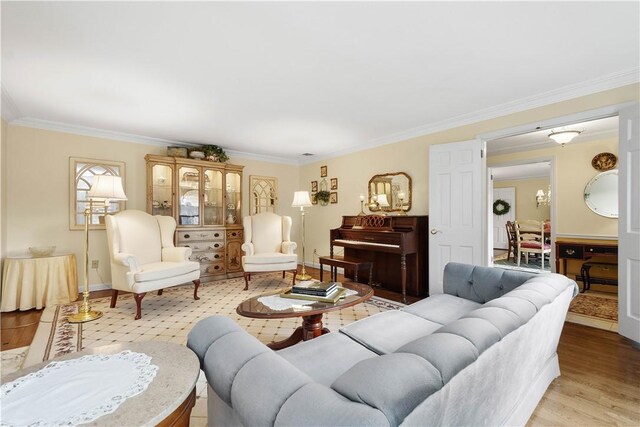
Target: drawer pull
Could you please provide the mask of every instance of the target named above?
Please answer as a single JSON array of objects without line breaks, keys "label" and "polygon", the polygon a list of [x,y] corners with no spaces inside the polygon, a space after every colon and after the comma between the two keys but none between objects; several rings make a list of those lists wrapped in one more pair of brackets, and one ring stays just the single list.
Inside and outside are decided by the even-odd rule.
[{"label": "drawer pull", "polygon": [[214,236],[214,237],[218,237],[221,235],[219,233],[215,233]]},{"label": "drawer pull", "polygon": [[569,255],[573,255],[575,254],[575,250],[571,249],[568,249],[564,252],[567,252],[565,253]]},{"label": "drawer pull", "polygon": [[214,255],[215,260],[216,259],[219,259],[221,257],[219,256],[221,255],[218,254]]},{"label": "drawer pull", "polygon": [[209,246],[209,249],[215,249],[220,247],[220,244],[217,243],[212,246]]},{"label": "drawer pull", "polygon": [[184,237],[185,238],[187,239],[191,237],[190,236],[189,234],[185,234]]}]

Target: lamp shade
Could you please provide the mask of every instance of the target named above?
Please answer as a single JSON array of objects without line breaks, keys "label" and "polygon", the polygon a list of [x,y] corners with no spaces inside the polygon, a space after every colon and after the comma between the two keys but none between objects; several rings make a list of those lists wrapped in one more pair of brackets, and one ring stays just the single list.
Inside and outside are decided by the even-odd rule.
[{"label": "lamp shade", "polygon": [[88,198],[93,199],[122,200],[127,200],[127,197],[124,192],[122,185],[122,178],[118,176],[108,175],[96,175],[94,178],[93,183],[88,193]]},{"label": "lamp shade", "polygon": [[544,197],[545,195],[543,190],[541,189],[540,188],[537,192],[536,197]]},{"label": "lamp shade", "polygon": [[294,198],[293,202],[291,206],[294,207],[301,207],[301,208],[313,206],[308,191],[296,191],[294,194]]},{"label": "lamp shade", "polygon": [[378,204],[382,207],[386,207],[390,206],[386,194],[379,194],[377,200]]},{"label": "lamp shade", "polygon": [[547,136],[559,144],[565,144],[571,141],[581,133],[581,131],[573,130],[567,130],[565,131],[552,132]]}]

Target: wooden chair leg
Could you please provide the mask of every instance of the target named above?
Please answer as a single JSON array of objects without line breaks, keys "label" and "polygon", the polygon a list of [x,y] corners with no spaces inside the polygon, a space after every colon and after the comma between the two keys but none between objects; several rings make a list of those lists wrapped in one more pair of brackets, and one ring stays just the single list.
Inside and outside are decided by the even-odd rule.
[{"label": "wooden chair leg", "polygon": [[142,300],[146,294],[147,293],[142,293],[140,294],[134,293],[134,299],[136,303],[136,315],[134,319],[135,320],[137,320],[141,318],[141,304]]},{"label": "wooden chair leg", "polygon": [[157,293],[158,296],[162,295],[163,291],[163,289],[159,289]]},{"label": "wooden chair leg", "polygon": [[194,300],[198,300],[200,299],[197,294],[197,292],[201,282],[200,282],[199,278],[198,280],[193,280],[194,286]]},{"label": "wooden chair leg", "polygon": [[283,269],[282,276],[283,280],[285,277],[285,272]]},{"label": "wooden chair leg", "polygon": [[247,272],[244,272],[244,276],[245,286],[244,290],[248,290],[248,281],[250,280],[251,274]]},{"label": "wooden chair leg", "polygon": [[112,289],[112,293],[110,305],[110,308],[115,308],[117,300],[118,292],[118,290],[114,289]]},{"label": "wooden chair leg", "polygon": [[293,275],[292,286],[294,286],[296,282],[297,270],[297,269],[292,271]]}]

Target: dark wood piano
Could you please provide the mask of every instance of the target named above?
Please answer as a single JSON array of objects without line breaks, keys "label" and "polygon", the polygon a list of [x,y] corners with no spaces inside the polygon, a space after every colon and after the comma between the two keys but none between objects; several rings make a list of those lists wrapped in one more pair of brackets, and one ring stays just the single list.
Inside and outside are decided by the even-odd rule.
[{"label": "dark wood piano", "polygon": [[[344,216],[341,227],[330,231],[330,255],[334,255],[334,246],[343,247],[345,257],[356,258],[364,260],[373,261],[373,283],[390,290],[401,293],[406,302],[406,294],[421,297],[428,295],[428,216],[396,216],[364,215],[362,216]],[[369,279],[368,272],[357,277],[363,283],[367,283]]]}]

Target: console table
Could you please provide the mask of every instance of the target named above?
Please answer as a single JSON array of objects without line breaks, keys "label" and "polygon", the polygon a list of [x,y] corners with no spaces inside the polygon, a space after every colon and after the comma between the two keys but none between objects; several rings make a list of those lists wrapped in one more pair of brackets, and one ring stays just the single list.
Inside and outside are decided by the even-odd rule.
[{"label": "console table", "polygon": [[556,255],[556,273],[567,275],[567,260],[577,260],[582,261],[587,260],[595,256],[609,258],[616,261],[618,253],[618,244],[617,240],[603,240],[575,238],[558,238],[555,243]]},{"label": "console table", "polygon": [[50,256],[40,257],[25,256],[7,257],[4,261],[2,283],[2,296],[1,311],[28,310],[33,308],[40,309],[47,306],[70,303],[78,298],[78,283],[76,258],[74,254],[55,254]]}]

